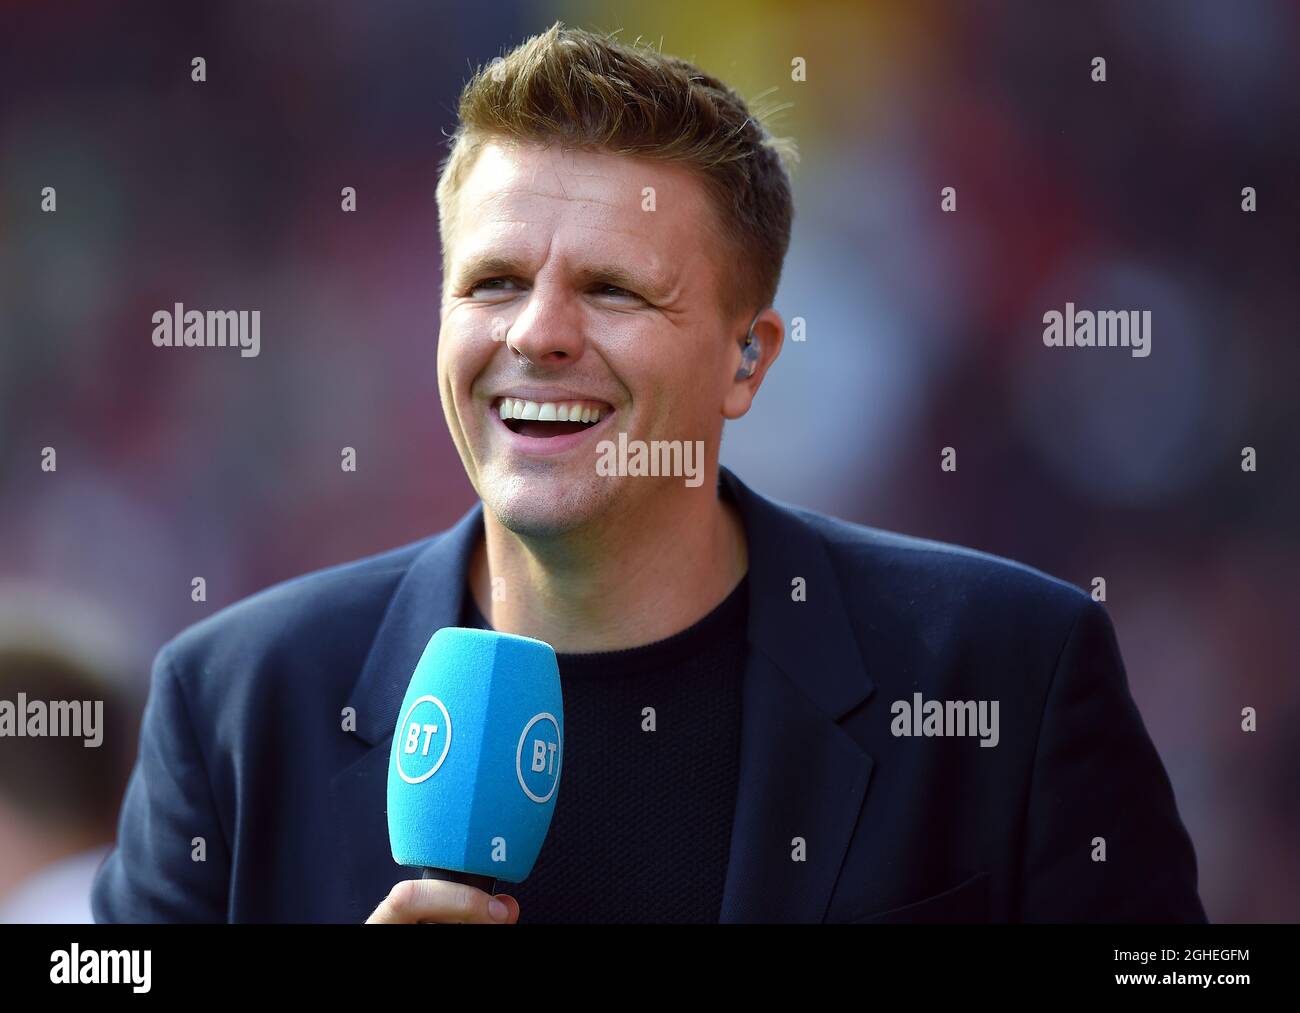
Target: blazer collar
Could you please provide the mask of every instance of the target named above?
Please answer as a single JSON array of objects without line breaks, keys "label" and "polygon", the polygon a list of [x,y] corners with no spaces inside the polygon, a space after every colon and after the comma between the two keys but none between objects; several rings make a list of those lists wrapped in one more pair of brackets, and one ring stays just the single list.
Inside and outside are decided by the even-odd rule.
[{"label": "blazer collar", "polygon": [[448,530],[430,540],[429,545],[417,555],[396,588],[348,702],[356,713],[356,734],[370,744],[381,743],[393,735],[399,709],[412,674],[429,639],[439,629],[460,624],[470,556],[483,531],[482,506],[479,502]]},{"label": "blazer collar", "polygon": [[[737,505],[746,526],[750,584],[748,628],[750,643],[796,684],[829,718],[837,720],[868,698],[874,685],[865,671],[840,588],[825,542],[804,510],[760,496],[727,469],[720,468],[720,481]],[[795,598],[796,580],[802,578],[802,599]]]},{"label": "blazer collar", "polygon": [[874,760],[837,722],[869,699],[875,688],[862,660],[838,578],[824,538],[811,514],[756,494],[727,469],[721,469],[721,481],[738,506],[745,523],[749,563],[749,653],[742,693],[741,755],[738,787],[720,922],[823,922],[852,838],[859,823]]},{"label": "blazer collar", "polygon": [[[872,769],[872,759],[837,723],[871,696],[874,686],[864,667],[836,573],[822,535],[805,511],[759,496],[724,466],[719,475],[720,492],[734,501],[746,528],[749,568],[748,656],[743,691],[740,778],[720,921],[822,921],[856,823]],[[356,711],[356,734],[374,747],[388,742],[411,674],[430,636],[440,628],[460,624],[469,557],[482,532],[481,502],[420,552],[397,587],[348,702]],[[378,771],[387,751],[375,749],[370,766]],[[804,601],[794,594],[801,577]]]}]

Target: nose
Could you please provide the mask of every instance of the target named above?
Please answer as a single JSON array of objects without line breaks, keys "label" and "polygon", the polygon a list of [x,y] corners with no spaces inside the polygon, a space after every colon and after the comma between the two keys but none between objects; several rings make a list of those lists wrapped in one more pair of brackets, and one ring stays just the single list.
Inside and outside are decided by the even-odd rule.
[{"label": "nose", "polygon": [[571,303],[561,294],[542,290],[539,285],[531,292],[524,308],[509,327],[505,341],[511,350],[534,365],[552,365],[575,360],[581,356],[585,344],[579,315]]}]

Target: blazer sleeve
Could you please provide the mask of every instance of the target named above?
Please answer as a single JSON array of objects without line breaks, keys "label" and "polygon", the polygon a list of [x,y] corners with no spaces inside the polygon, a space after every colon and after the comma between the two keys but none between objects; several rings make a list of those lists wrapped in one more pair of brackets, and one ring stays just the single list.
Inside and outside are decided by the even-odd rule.
[{"label": "blazer sleeve", "polygon": [[[1132,699],[1111,621],[1101,605],[1089,600],[1077,616],[1064,645],[1050,684],[1040,728],[1028,798],[1020,900],[1021,920],[1039,922],[1206,922],[1198,891],[1194,848],[1178,814],[1171,783]],[[1095,860],[1101,853],[1097,837],[1104,840],[1104,861]]]},{"label": "blazer sleeve", "polygon": [[[230,865],[228,844],[217,814],[205,762],[181,683],[176,676],[166,647],[156,657],[141,728],[139,752],[122,804],[116,845],[96,874],[91,893],[92,912],[95,922],[218,922],[226,920]],[[205,861],[197,860],[198,837],[206,848]]]}]

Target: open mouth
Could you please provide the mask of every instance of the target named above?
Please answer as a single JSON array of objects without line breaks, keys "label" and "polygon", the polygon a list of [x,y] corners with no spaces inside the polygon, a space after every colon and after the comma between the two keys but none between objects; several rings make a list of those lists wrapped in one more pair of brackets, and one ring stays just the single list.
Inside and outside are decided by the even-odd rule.
[{"label": "open mouth", "polygon": [[533,438],[546,439],[585,431],[613,412],[613,407],[603,402],[585,401],[537,402],[502,396],[493,405],[504,425],[514,433]]}]

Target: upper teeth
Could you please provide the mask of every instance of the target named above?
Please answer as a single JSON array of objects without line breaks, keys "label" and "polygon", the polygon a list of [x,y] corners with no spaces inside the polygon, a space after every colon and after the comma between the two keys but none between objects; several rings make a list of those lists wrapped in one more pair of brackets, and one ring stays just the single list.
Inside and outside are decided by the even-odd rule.
[{"label": "upper teeth", "polygon": [[499,413],[502,419],[510,419],[593,423],[599,420],[604,409],[600,406],[582,402],[536,402],[505,397],[500,400]]}]

